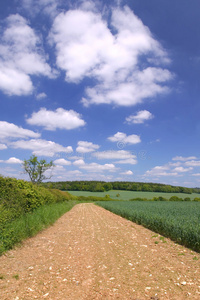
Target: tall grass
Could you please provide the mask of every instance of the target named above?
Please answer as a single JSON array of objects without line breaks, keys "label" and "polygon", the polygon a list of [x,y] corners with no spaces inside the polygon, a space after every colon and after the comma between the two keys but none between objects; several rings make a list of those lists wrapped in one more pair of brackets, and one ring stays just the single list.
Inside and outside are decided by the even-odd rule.
[{"label": "tall grass", "polygon": [[200,203],[192,201],[193,202],[182,201],[178,202],[158,201],[118,201],[120,202],[112,201],[107,202],[97,202],[97,204],[119,215],[139,224],[165,236],[170,238],[178,243],[183,245],[196,251],[200,252]]},{"label": "tall grass", "polygon": [[1,255],[8,250],[13,248],[13,246],[21,242],[25,239],[33,236],[50,225],[51,225],[59,218],[65,213],[71,209],[78,201],[66,201],[64,202],[60,202],[42,206],[30,213],[27,213],[12,221],[5,224],[0,230],[0,255]]}]

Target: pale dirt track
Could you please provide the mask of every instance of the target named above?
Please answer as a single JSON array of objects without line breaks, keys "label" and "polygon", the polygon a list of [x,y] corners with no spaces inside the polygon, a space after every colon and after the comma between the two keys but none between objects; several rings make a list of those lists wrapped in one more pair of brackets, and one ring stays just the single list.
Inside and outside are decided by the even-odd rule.
[{"label": "pale dirt track", "polygon": [[[200,299],[200,255],[174,243],[167,239],[165,244],[157,237],[153,237],[153,232],[113,214],[92,204],[79,204],[63,216],[51,227],[32,238],[25,241],[21,247],[11,251],[0,258],[0,299],[4,300],[61,299],[76,300],[89,299],[135,299],[139,300],[148,299],[157,300],[168,299],[172,300],[191,299]],[[155,241],[160,241],[156,245]]]}]

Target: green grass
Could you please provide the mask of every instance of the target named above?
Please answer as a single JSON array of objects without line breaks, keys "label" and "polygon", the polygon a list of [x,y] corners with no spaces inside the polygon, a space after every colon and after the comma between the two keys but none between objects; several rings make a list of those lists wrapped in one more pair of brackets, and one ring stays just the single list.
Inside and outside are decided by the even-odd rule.
[{"label": "green grass", "polygon": [[107,202],[103,201],[101,202],[97,202],[97,204],[115,213],[132,221],[142,225],[166,237],[168,237],[180,244],[181,244],[198,252],[200,252],[200,202],[188,202],[182,201],[178,202],[158,201],[153,202],[145,201],[136,201],[132,202],[126,201],[118,201],[120,202],[112,201]]},{"label": "green grass", "polygon": [[13,246],[21,242],[26,238],[31,237],[35,235],[40,231],[46,228],[51,225],[60,217],[65,213],[71,209],[74,205],[78,203],[77,201],[66,201],[64,202],[56,203],[42,206],[37,209],[31,213],[25,214],[11,222],[4,224],[4,226],[0,227],[0,255],[1,255],[8,250],[13,248]]},{"label": "green grass", "polygon": [[[175,196],[179,197],[183,199],[187,197],[188,197],[192,200],[197,197],[200,198],[200,194],[195,193],[191,194],[179,193],[171,193],[151,192],[146,192],[130,191],[114,190],[110,190],[112,191],[101,192],[97,192],[77,191],[69,191],[70,194],[77,196],[83,196],[87,197],[90,196],[99,197],[103,197],[106,195],[110,195],[110,198],[118,200],[129,200],[135,198],[140,198],[153,199],[153,197],[157,197],[161,196],[167,199],[168,199],[173,196]],[[117,197],[117,194],[119,194],[119,197]]]}]

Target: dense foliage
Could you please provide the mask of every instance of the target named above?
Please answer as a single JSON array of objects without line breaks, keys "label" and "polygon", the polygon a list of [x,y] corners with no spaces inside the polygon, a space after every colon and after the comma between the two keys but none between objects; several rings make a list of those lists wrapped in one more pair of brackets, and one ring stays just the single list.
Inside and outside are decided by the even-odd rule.
[{"label": "dense foliage", "polygon": [[119,215],[144,226],[164,236],[168,237],[177,242],[196,251],[200,252],[200,203],[191,201],[192,202],[188,202],[180,201],[182,202],[154,201],[118,201],[120,202],[112,201],[107,202],[97,202],[97,204]]},{"label": "dense foliage", "polygon": [[53,190],[40,186],[35,185],[30,182],[19,180],[12,178],[8,178],[0,177],[0,209],[1,213],[0,222],[3,214],[7,215],[7,219],[13,219],[24,213],[31,212],[37,208],[43,205],[62,201],[71,199],[72,196],[66,192],[61,192],[63,191],[53,189]]},{"label": "dense foliage", "polygon": [[129,182],[114,182],[92,181],[66,181],[64,182],[50,182],[44,183],[44,186],[51,188],[56,188],[61,190],[76,191],[81,191],[102,192],[112,190],[117,190],[140,191],[159,192],[172,193],[186,193],[190,194],[193,192],[197,192],[196,190],[194,191],[190,188],[174,186],[154,183]]},{"label": "dense foliage", "polygon": [[[0,252],[6,249],[9,249],[10,245],[13,245],[14,240],[18,239],[20,237],[14,236],[13,226],[14,222],[18,222],[19,219],[28,220],[28,215],[30,215],[39,209],[45,206],[52,205],[65,202],[72,199],[76,199],[76,197],[69,194],[69,193],[54,189],[48,189],[44,187],[36,185],[30,182],[19,180],[12,178],[5,178],[0,175]],[[26,227],[29,228],[28,224],[26,222]]]}]

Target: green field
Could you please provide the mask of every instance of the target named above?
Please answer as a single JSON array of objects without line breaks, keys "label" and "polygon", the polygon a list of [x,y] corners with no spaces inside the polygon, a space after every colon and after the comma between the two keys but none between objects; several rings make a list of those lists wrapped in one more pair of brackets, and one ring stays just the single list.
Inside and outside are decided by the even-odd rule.
[{"label": "green field", "polygon": [[[135,198],[140,198],[153,199],[153,197],[157,197],[161,196],[167,199],[168,199],[173,196],[176,196],[180,198],[184,198],[188,197],[192,200],[196,197],[200,198],[200,194],[195,193],[191,194],[179,193],[172,193],[152,192],[146,192],[130,191],[114,190],[110,190],[112,191],[101,192],[97,192],[77,191],[69,191],[70,194],[77,196],[83,196],[87,197],[90,196],[99,197],[103,197],[106,195],[111,195],[109,196],[113,199],[120,200],[129,200]],[[117,197],[117,194],[119,194],[119,197]]]},{"label": "green field", "polygon": [[196,251],[200,252],[200,202],[189,202],[181,201],[177,202],[159,201],[151,201],[153,202],[145,201],[106,201],[101,201],[96,203],[97,204],[117,214],[152,230],[179,243]]}]

